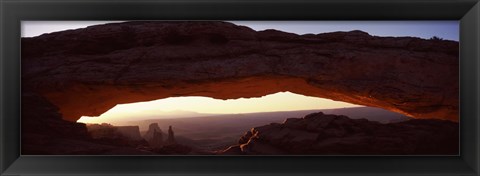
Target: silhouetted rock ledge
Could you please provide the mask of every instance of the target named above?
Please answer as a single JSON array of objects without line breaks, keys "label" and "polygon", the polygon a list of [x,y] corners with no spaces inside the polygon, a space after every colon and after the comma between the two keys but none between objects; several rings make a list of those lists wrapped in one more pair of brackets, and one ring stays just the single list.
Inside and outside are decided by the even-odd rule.
[{"label": "silhouetted rock ledge", "polygon": [[281,124],[275,123],[263,126],[253,128],[240,138],[238,145],[229,148],[220,153],[226,155],[235,155],[239,154],[254,155],[310,154],[329,155],[457,155],[459,143],[459,127],[458,123],[442,120],[413,119],[403,122],[384,124],[363,119],[351,119],[345,116],[330,115],[326,115],[320,112],[308,115],[303,118],[290,118]]},{"label": "silhouetted rock ledge", "polygon": [[22,90],[36,93],[55,105],[65,120],[76,121],[82,116],[98,116],[118,104],[146,101],[176,96],[205,96],[222,99],[257,97],[282,91],[289,91],[295,93],[374,107],[378,107],[410,116],[416,118],[458,120],[459,42],[440,40],[429,40],[411,37],[377,37],[361,31],[298,35],[275,30],[255,31],[249,28],[226,22],[192,22],[184,21],[168,22],[156,21],[154,22],[129,22],[98,25],[81,29],[45,34],[37,37],[21,39],[22,73]]},{"label": "silhouetted rock ledge", "polygon": [[94,140],[89,133],[85,124],[66,121],[62,119],[61,115],[56,107],[50,103],[45,98],[33,93],[22,92],[22,104],[21,108],[22,116],[21,141],[22,155],[83,155],[87,154],[122,155],[151,155],[155,153],[149,151],[136,149],[124,144],[120,147],[117,142],[129,142],[127,141],[115,141],[116,145],[110,145],[108,140]]}]

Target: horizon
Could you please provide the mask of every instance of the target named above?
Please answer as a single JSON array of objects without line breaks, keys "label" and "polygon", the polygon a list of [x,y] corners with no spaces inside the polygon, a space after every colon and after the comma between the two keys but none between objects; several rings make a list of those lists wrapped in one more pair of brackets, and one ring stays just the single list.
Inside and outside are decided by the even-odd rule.
[{"label": "horizon", "polygon": [[[251,119],[252,115],[267,114],[297,113],[306,113],[305,115],[295,116],[276,116],[275,119],[282,119],[284,120],[288,118],[302,118],[306,115],[321,112],[327,115],[345,115],[342,111],[349,110],[357,110],[360,108],[372,109],[376,109],[376,111],[387,111],[392,114],[399,114],[391,111],[376,107],[362,106],[353,106],[351,107],[328,108],[322,109],[306,109],[298,110],[282,111],[284,110],[277,111],[259,112],[237,113],[213,114],[198,114],[198,116],[194,116],[173,118],[155,118],[135,119],[131,119],[124,121],[106,122],[92,123],[88,123],[77,121],[77,123],[83,123],[87,125],[97,125],[108,124],[116,127],[135,126],[139,127],[140,132],[144,132],[148,129],[148,125],[153,123],[157,123],[161,126],[168,126],[177,127],[171,123],[159,123],[162,122],[172,122],[176,124],[185,120],[194,120],[203,118],[210,119],[206,121],[211,121],[212,118],[217,119]],[[371,117],[364,117],[370,121],[374,121],[381,122],[381,120],[375,119],[371,119]],[[340,112],[331,113],[332,110],[340,110]],[[262,116],[254,119],[262,120]],[[350,115],[349,118],[353,118]],[[266,119],[272,119],[267,117]],[[391,116],[395,118],[397,117]]]},{"label": "horizon", "polygon": [[199,117],[198,114],[202,115],[206,114],[211,115],[240,114],[268,112],[311,110],[331,109],[353,107],[363,107],[363,106],[344,102],[292,93],[287,91],[266,95],[261,97],[245,98],[222,100],[209,97],[195,96],[171,97],[152,101],[131,103],[127,104],[119,104],[99,116],[93,117],[83,116],[76,122],[87,123],[104,123],[117,124],[124,123],[133,119],[137,120],[156,119],[172,119],[194,117]]},{"label": "horizon", "polygon": [[[197,116],[180,117],[174,118],[149,118],[138,120],[126,121],[122,121],[125,122],[146,121],[159,120],[184,119],[196,118],[207,117],[214,117],[226,115],[246,115],[251,114],[272,113],[292,112],[309,111],[316,111],[316,110],[320,111],[333,110],[343,109],[364,108],[376,108],[378,107],[359,106],[345,107],[332,108],[318,109],[312,109],[292,110],[289,111],[285,110],[272,111],[264,112],[256,112],[236,113],[230,113],[214,114],[198,113]],[[102,124],[100,123],[84,123],[87,124]],[[198,112],[191,111],[185,111],[187,112],[196,113]],[[92,118],[96,118],[98,117],[94,117],[82,116],[85,117]],[[176,110],[172,111],[166,111],[169,112],[175,112]],[[300,117],[295,117],[298,118],[302,118]],[[181,111],[183,110],[179,110],[177,111]],[[395,113],[397,112],[393,112],[391,113]],[[382,108],[378,108],[379,109],[381,109]],[[79,122],[82,123],[84,122]],[[101,122],[104,123],[106,122]]]}]

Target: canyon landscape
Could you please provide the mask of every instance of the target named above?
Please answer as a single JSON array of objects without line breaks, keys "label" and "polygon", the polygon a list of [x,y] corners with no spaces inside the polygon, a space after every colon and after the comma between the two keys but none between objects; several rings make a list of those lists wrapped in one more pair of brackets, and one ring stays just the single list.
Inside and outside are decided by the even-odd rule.
[{"label": "canyon landscape", "polygon": [[[260,31],[228,22],[214,21],[137,21],[97,25],[84,28],[50,33],[21,39],[21,92],[22,155],[380,155],[459,155],[459,42],[435,38],[425,39],[414,37],[386,37],[374,36],[360,30],[299,35],[272,29]],[[350,103],[362,106],[352,108],[293,110],[272,112],[209,114],[199,117],[131,119],[132,124],[114,125],[106,123],[93,124],[77,122],[83,116],[99,116],[117,105],[150,101],[172,97],[199,96],[223,100],[260,97],[286,91],[292,93]]]}]

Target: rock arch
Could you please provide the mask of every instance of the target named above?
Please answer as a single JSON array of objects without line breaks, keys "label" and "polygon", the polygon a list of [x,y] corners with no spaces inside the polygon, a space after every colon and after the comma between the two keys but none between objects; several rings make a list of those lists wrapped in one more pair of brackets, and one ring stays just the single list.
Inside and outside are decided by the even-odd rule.
[{"label": "rock arch", "polygon": [[42,96],[56,106],[65,120],[76,121],[82,116],[97,116],[118,104],[153,100],[175,96],[207,96],[220,99],[261,96],[281,91],[285,91],[380,108],[402,113],[417,118],[431,118],[458,121],[459,47],[458,41],[430,40],[408,37],[376,37],[360,31],[299,35],[272,30],[258,31],[224,22],[127,22],[93,26],[82,29],[52,33],[30,38],[22,38],[22,92],[34,92]]}]

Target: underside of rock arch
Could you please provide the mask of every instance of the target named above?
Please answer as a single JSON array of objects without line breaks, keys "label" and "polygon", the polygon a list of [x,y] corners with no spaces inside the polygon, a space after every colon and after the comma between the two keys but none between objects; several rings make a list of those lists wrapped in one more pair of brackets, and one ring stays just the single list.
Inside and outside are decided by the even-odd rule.
[{"label": "underside of rock arch", "polygon": [[93,26],[87,28],[53,33],[31,38],[22,38],[22,92],[32,92],[44,98],[57,107],[64,120],[75,121],[82,116],[98,116],[118,104],[146,101],[178,96],[205,96],[221,99],[257,97],[282,91],[290,92],[386,109],[416,118],[458,121],[459,59],[459,42],[434,39],[428,40],[409,37],[376,37],[360,31],[299,35],[274,30],[258,31],[224,22],[127,22]]}]

